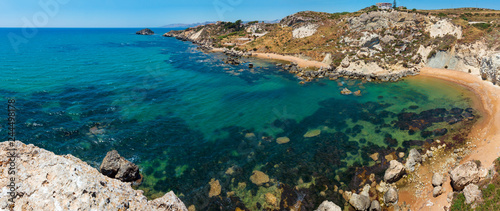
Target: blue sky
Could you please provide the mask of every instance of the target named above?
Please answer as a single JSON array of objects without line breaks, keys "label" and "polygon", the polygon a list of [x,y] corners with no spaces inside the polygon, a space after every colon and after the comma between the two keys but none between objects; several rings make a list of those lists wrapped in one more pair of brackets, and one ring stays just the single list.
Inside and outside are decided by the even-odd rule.
[{"label": "blue sky", "polygon": [[[247,20],[271,20],[280,19],[295,12],[307,10],[327,12],[341,12],[346,11],[353,12],[381,1],[359,0],[235,0],[0,0],[0,27],[21,27],[31,24],[37,27],[156,27],[173,23],[190,23],[221,20],[228,21],[234,21],[238,19]],[[500,0],[402,0],[397,3],[408,8],[427,9],[432,9],[466,7],[476,7],[496,9],[500,9]],[[394,2],[390,0],[385,2]]]}]

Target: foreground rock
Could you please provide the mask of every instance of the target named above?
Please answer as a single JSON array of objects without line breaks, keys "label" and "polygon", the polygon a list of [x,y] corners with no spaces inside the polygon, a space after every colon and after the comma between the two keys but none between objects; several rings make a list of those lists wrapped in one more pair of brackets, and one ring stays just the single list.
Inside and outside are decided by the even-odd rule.
[{"label": "foreground rock", "polygon": [[411,172],[413,172],[415,170],[415,166],[418,164],[419,164],[422,162],[422,158],[419,152],[415,149],[411,149],[409,153],[409,155],[406,164],[406,169],[407,169]]},{"label": "foreground rock", "polygon": [[468,204],[470,204],[477,201],[477,202],[482,200],[482,194],[481,190],[479,190],[478,186],[474,184],[468,184],[463,190],[463,191],[465,198],[465,202]]},{"label": "foreground rock", "polygon": [[385,205],[386,204],[392,204],[397,203],[399,198],[398,193],[398,192],[394,187],[390,187],[386,193],[385,193],[383,197]]},{"label": "foreground rock", "polygon": [[441,186],[443,184],[444,180],[443,176],[442,175],[438,173],[434,173],[433,177],[432,178],[432,185],[435,186]]},{"label": "foreground rock", "polygon": [[368,196],[361,194],[359,194],[353,193],[350,199],[349,198],[349,203],[357,210],[368,210],[368,209],[370,206],[371,202]]},{"label": "foreground rock", "polygon": [[378,211],[382,210],[380,204],[377,200],[373,200],[371,203],[369,211]]},{"label": "foreground rock", "polygon": [[320,205],[315,211],[342,211],[342,210],[339,206],[334,203],[330,201],[323,201]]},{"label": "foreground rock", "polygon": [[153,35],[154,33],[153,31],[147,28],[146,29],[142,29],[142,30],[136,32],[136,34],[141,35]]},{"label": "foreground rock", "polygon": [[384,179],[385,181],[390,183],[398,181],[404,174],[405,173],[405,169],[403,165],[399,162],[395,160],[392,160],[391,159],[389,168],[385,171]]},{"label": "foreground rock", "polygon": [[[125,183],[102,175],[97,169],[93,168],[86,163],[71,155],[60,156],[46,150],[31,145],[26,145],[16,140],[15,147],[19,155],[16,159],[17,175],[17,196],[13,210],[121,210],[188,210],[183,203],[172,191],[157,199],[148,201],[141,191],[132,189],[129,183]],[[0,193],[0,210],[9,210],[9,199],[7,186],[10,181],[8,171],[0,171]],[[0,142],[0,168],[5,169],[8,161],[6,149],[9,142]]]},{"label": "foreground rock", "polygon": [[478,167],[476,163],[474,161],[470,161],[458,166],[450,171],[451,184],[454,190],[459,191],[461,191],[465,186],[469,185],[468,184],[480,182],[479,181],[485,170]]},{"label": "foreground rock", "polygon": [[120,180],[124,182],[131,182],[139,180],[141,176],[139,172],[139,167],[131,162],[120,156],[116,150],[112,150],[107,153],[100,167],[101,173],[106,176]]},{"label": "foreground rock", "polygon": [[250,179],[252,182],[253,183],[260,186],[261,185],[270,181],[269,176],[262,172],[257,170],[254,170],[252,176],[251,175]]}]

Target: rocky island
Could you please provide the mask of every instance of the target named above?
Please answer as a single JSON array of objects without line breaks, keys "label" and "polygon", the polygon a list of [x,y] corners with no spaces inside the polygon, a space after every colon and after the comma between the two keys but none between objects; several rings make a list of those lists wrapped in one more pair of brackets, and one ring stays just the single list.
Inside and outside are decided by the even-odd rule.
[{"label": "rocky island", "polygon": [[143,29],[139,31],[136,32],[136,34],[141,35],[154,35],[154,32],[151,30],[147,28]]}]

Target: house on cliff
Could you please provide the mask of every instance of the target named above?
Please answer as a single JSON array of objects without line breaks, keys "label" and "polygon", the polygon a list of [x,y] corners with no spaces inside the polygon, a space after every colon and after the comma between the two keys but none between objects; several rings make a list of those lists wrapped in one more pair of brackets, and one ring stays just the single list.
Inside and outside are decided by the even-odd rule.
[{"label": "house on cliff", "polygon": [[392,3],[376,3],[376,5],[379,9],[388,10],[392,8]]}]

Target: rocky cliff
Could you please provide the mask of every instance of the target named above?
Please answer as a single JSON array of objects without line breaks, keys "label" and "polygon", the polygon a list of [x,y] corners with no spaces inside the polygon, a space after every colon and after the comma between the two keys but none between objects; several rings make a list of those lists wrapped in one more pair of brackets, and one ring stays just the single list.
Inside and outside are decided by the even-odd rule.
[{"label": "rocky cliff", "polygon": [[[359,78],[387,80],[396,80],[401,77],[417,74],[421,67],[427,66],[460,70],[483,75],[483,78],[494,81],[500,76],[498,58],[500,54],[500,13],[488,10],[489,13],[467,13],[467,11],[450,10],[447,14],[440,13],[439,15],[427,12],[403,10],[379,10],[374,7],[369,7],[354,13],[326,13],[307,11],[294,14],[286,17],[276,24],[268,24],[253,22],[247,24],[223,22],[177,31],[168,32],[163,36],[170,36],[200,44],[210,48],[216,47],[232,49],[250,54],[255,53],[272,53],[295,56],[311,60],[321,61],[331,66],[330,70],[340,74]],[[484,20],[489,20],[488,24],[478,25],[464,20]]]},{"label": "rocky cliff", "polygon": [[[7,210],[11,209],[16,210],[177,210],[187,210],[183,203],[172,191],[157,199],[148,201],[141,191],[132,189],[130,183],[126,183],[104,176],[86,163],[71,155],[60,156],[30,144],[26,145],[16,140],[13,146],[8,146],[10,142],[0,142],[0,210]],[[15,192],[17,196],[14,203],[9,202],[10,196],[11,178],[15,178]],[[17,155],[14,164],[9,163],[7,148],[14,148]],[[9,167],[15,167],[15,174],[9,174]]]}]

